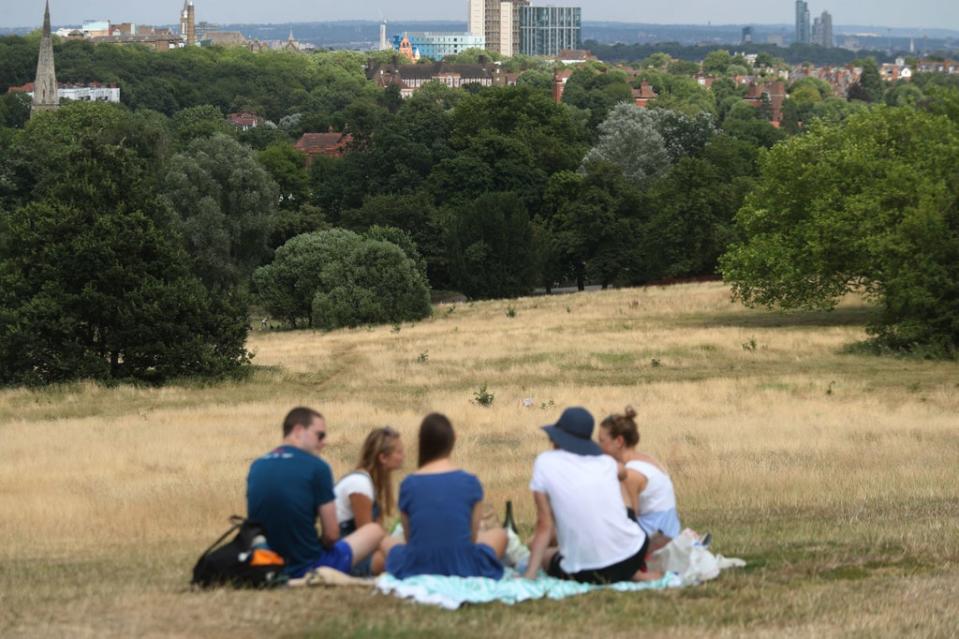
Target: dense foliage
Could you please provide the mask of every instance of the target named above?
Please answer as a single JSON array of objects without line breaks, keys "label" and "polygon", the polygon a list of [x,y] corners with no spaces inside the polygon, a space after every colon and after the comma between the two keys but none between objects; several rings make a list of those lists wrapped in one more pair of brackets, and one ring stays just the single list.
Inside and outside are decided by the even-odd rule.
[{"label": "dense foliage", "polygon": [[[259,298],[270,313],[289,322],[294,327],[299,323],[326,329],[362,324],[393,322],[422,319],[430,313],[429,288],[415,255],[409,255],[398,245],[383,238],[404,237],[401,231],[376,227],[368,237],[341,229],[299,235],[280,247],[272,264],[261,267],[253,274]],[[410,243],[406,250],[414,250]]]},{"label": "dense foliage", "polygon": [[[875,61],[857,60],[865,70],[849,101],[812,76],[788,85],[781,127],[773,126],[770,100],[746,100],[744,73],[775,80],[783,63],[764,50],[755,62],[711,47],[692,62],[677,53],[633,51],[629,68],[590,61],[573,69],[560,104],[553,100],[553,63],[522,57],[499,61],[504,72],[520,74],[516,86],[452,88],[431,82],[404,100],[395,86],[382,89],[365,77],[366,54],[343,52],[292,53],[197,47],[157,54],[140,48],[61,42],[55,46],[61,81],[118,83],[124,105],[69,105],[29,121],[29,103],[16,93],[0,97],[0,330],[1,382],[42,381],[80,377],[163,379],[183,374],[219,374],[242,366],[250,301],[292,326],[332,327],[415,319],[428,314],[429,290],[455,291],[472,298],[516,296],[559,286],[618,285],[714,275],[721,255],[734,246],[723,267],[747,302],[824,305],[852,284],[867,284],[885,306],[884,323],[875,330],[889,344],[948,342],[953,220],[943,203],[955,186],[929,161],[951,134],[925,139],[959,119],[959,91],[955,79],[920,74],[910,83],[881,81]],[[901,233],[860,253],[862,228],[836,236],[869,272],[842,267],[843,282],[806,269],[818,249],[794,239],[805,223],[782,214],[791,200],[798,214],[816,204],[819,242],[854,209],[863,223],[888,222]],[[902,175],[889,170],[884,184],[871,185],[882,165],[814,161],[827,143],[854,159],[854,131],[866,131],[873,119],[900,118],[917,126],[901,131],[908,153],[875,131],[861,138],[889,153],[875,156],[911,166],[915,190],[907,198]],[[35,68],[36,36],[0,38],[0,90],[30,80]],[[292,146],[303,133],[332,130],[351,136],[343,157],[307,156]],[[241,132],[225,118],[238,110],[260,115],[261,125]],[[927,244],[920,277],[901,248]],[[790,251],[773,260],[767,229],[778,229]],[[633,95],[646,82],[657,94],[645,110],[634,105]],[[933,213],[901,224],[894,214],[911,208]],[[704,69],[715,76],[708,89],[693,77]],[[919,309],[937,321],[911,324]],[[802,289],[822,285],[818,299]],[[459,62],[479,60],[471,50]]]},{"label": "dense foliage", "polygon": [[880,344],[897,349],[924,349],[939,354],[954,354],[959,348],[959,180],[954,169],[959,161],[959,125],[946,119],[907,108],[882,108],[850,116],[843,125],[817,124],[807,133],[774,148],[762,160],[762,177],[736,218],[744,237],[722,260],[723,273],[744,302],[790,308],[832,308],[845,292],[860,289],[879,301],[883,313],[872,329]]},{"label": "dense foliage", "polygon": [[34,118],[10,147],[22,191],[8,201],[11,211],[3,216],[0,250],[0,383],[40,384],[80,378],[162,380],[185,375],[217,375],[234,371],[248,359],[244,346],[247,328],[245,301],[232,290],[209,290],[189,268],[190,261],[179,234],[175,217],[159,194],[157,168],[165,146],[150,114],[136,115],[102,104],[77,104]]},{"label": "dense foliage", "polygon": [[[823,65],[842,65],[850,63],[858,57],[872,57],[882,62],[892,61],[884,51],[864,51],[856,52],[837,47],[829,48],[808,44],[793,44],[788,47],[782,47],[772,44],[760,44],[755,43],[737,45],[736,50],[751,54],[766,55],[782,59],[791,64],[800,64],[806,62]],[[657,53],[664,53],[676,59],[697,62],[702,60],[715,51],[723,49],[723,45],[686,45],[678,43],[638,44],[605,44],[593,41],[586,41],[583,46],[603,60],[613,62],[624,62],[641,60]]]}]

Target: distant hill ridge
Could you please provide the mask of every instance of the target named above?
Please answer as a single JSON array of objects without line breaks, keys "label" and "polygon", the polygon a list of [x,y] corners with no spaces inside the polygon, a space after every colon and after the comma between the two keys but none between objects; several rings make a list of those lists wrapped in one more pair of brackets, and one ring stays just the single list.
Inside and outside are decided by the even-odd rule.
[{"label": "distant hill ridge", "polygon": [[[630,43],[653,44],[659,42],[678,42],[684,44],[735,44],[739,42],[743,24],[662,24],[604,21],[583,21],[583,39],[606,43]],[[378,41],[379,22],[370,20],[346,20],[270,23],[216,23],[216,30],[239,31],[248,37],[263,40],[286,40],[291,29],[298,40],[326,47],[362,48]],[[910,28],[869,25],[836,25],[833,30],[837,36],[849,34],[871,34],[875,40],[916,38],[917,46],[924,36],[932,47],[959,47],[959,30],[938,28]],[[390,35],[406,32],[431,31],[466,31],[466,22],[439,20],[432,21],[398,20],[387,23]],[[753,23],[754,41],[758,43],[766,42],[768,36],[782,36],[787,45],[793,33],[793,24],[761,24]],[[0,28],[0,35],[24,35],[37,27]],[[175,29],[177,25],[159,25]],[[77,25],[55,25],[56,28]]]}]

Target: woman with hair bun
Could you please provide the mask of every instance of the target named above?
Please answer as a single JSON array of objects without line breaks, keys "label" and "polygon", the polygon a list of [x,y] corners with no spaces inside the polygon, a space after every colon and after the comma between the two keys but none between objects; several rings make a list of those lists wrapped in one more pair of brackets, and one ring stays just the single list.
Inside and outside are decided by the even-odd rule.
[{"label": "woman with hair bun", "polygon": [[682,530],[676,506],[674,487],[669,475],[661,463],[652,456],[636,451],[640,438],[635,419],[637,414],[632,407],[626,407],[624,414],[613,414],[601,421],[598,442],[604,453],[612,457],[625,466],[628,477],[621,483],[625,505],[629,513],[650,536],[658,533],[664,537],[662,543],[678,536]]}]

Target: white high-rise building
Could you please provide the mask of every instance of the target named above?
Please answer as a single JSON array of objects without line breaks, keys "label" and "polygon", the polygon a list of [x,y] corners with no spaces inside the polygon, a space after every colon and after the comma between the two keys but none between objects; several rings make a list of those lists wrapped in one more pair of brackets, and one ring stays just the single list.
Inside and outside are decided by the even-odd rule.
[{"label": "white high-rise building", "polygon": [[514,5],[512,1],[506,1],[500,2],[499,7],[500,12],[499,21],[499,52],[504,55],[511,57],[514,53]]},{"label": "white high-rise building", "polygon": [[485,37],[486,15],[486,0],[468,0],[468,31],[471,35],[476,36]]}]

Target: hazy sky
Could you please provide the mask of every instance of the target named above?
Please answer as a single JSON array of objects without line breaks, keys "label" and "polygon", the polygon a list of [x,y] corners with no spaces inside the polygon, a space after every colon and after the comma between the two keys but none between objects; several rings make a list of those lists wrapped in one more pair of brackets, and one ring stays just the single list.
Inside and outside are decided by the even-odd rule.
[{"label": "hazy sky", "polygon": [[[271,0],[195,0],[198,19],[222,23],[305,22],[353,19],[378,20],[381,15],[394,20],[454,19],[465,21],[466,0]],[[683,2],[622,0],[532,0],[537,5],[577,5],[582,7],[584,21],[607,20],[638,22],[695,24],[788,23],[793,22],[794,4],[793,0],[687,0]],[[867,24],[881,26],[959,28],[959,1],[950,0],[810,0],[810,9],[813,16],[829,9],[836,24]],[[53,24],[78,24],[87,19],[107,18],[114,22],[159,23],[174,24],[184,0],[50,0]],[[43,0],[0,0],[0,26],[11,27],[39,25],[42,19]]]}]

